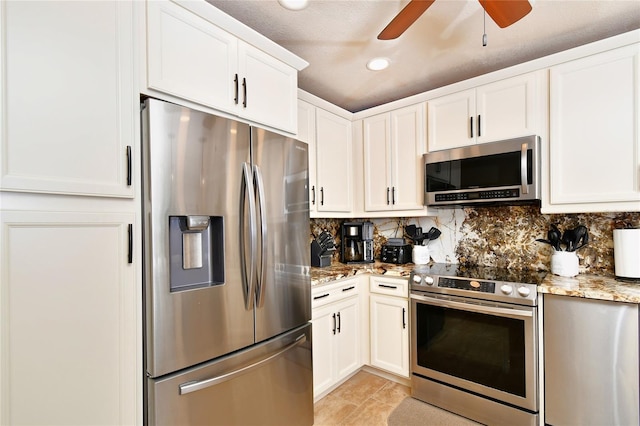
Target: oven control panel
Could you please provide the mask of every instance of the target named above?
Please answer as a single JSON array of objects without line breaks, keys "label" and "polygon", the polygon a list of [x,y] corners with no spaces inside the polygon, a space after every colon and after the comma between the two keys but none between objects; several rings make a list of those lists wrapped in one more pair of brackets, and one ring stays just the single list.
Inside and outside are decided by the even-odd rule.
[{"label": "oven control panel", "polygon": [[473,297],[475,298],[508,302],[523,304],[534,306],[537,305],[537,288],[536,284],[517,283],[501,281],[493,281],[463,277],[457,277],[433,275],[426,273],[420,273],[414,270],[410,277],[410,284],[412,292],[439,293]]},{"label": "oven control panel", "polygon": [[476,291],[486,293],[495,293],[495,282],[473,280],[469,280],[454,278],[444,277],[440,277],[438,281],[437,286],[443,288],[452,288],[472,291]]}]

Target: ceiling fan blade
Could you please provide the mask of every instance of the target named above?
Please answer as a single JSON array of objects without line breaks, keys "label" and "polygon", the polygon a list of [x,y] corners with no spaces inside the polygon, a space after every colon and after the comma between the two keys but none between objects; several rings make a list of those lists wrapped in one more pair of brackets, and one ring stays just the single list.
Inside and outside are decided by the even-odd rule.
[{"label": "ceiling fan blade", "polygon": [[532,9],[532,7],[528,0],[479,0],[482,6],[489,15],[501,29],[509,26],[516,22],[528,14]]},{"label": "ceiling fan blade", "polygon": [[389,40],[397,38],[409,28],[431,5],[436,0],[411,0],[394,18],[383,30],[377,37],[380,40]]}]

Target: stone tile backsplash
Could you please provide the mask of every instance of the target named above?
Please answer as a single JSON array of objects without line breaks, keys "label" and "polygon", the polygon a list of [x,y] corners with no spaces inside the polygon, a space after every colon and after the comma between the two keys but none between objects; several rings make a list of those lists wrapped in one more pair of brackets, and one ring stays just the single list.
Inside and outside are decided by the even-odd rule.
[{"label": "stone tile backsplash", "polygon": [[[552,249],[549,245],[534,241],[539,238],[545,238],[551,224],[556,224],[561,231],[583,224],[589,229],[589,244],[577,252],[580,262],[580,273],[614,274],[613,239],[613,229],[627,227],[640,228],[640,213],[592,213],[557,215],[542,215],[538,206],[527,205],[523,206],[503,206],[444,209],[439,210],[436,217],[371,219],[374,224],[374,244],[375,258],[379,259],[381,247],[390,238],[404,236],[404,226],[411,224],[422,227],[425,233],[433,226],[442,232],[441,236],[428,244],[432,261],[535,270],[549,270]],[[338,248],[340,243],[340,227],[344,219],[311,219],[311,238],[326,229],[335,237]],[[340,261],[339,249],[334,255],[334,261]]]}]

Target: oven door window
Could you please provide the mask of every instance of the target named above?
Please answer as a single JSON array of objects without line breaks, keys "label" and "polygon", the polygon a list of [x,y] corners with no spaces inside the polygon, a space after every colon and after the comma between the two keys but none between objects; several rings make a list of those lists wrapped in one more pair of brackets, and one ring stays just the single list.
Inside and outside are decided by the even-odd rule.
[{"label": "oven door window", "polygon": [[417,303],[415,304],[417,324],[416,336],[417,364],[421,367],[435,371],[523,397],[526,393],[525,336],[525,320],[509,318]]}]

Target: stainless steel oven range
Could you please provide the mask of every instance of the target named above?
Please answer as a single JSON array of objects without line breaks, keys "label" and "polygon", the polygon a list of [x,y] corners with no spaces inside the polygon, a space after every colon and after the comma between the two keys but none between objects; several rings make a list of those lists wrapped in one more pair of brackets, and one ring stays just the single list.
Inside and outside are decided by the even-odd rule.
[{"label": "stainless steel oven range", "polygon": [[485,424],[497,425],[502,424],[537,425],[539,416],[538,361],[538,329],[537,286],[544,277],[544,273],[482,267],[468,267],[452,264],[435,264],[417,267],[410,276],[411,297],[411,364],[412,396],[423,401]]}]

